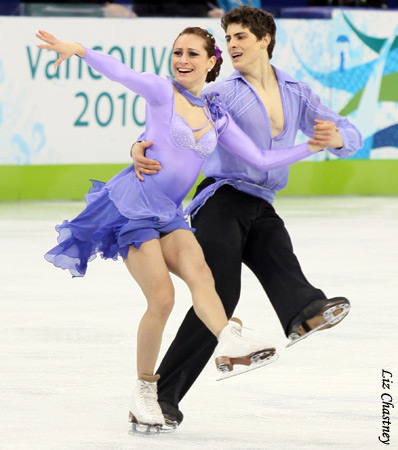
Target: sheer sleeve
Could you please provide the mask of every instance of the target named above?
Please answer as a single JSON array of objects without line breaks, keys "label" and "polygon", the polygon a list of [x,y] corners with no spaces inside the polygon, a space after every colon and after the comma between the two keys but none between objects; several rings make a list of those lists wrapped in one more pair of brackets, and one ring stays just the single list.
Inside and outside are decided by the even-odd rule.
[{"label": "sheer sleeve", "polygon": [[302,112],[300,116],[300,129],[309,137],[313,137],[313,128],[315,119],[326,120],[333,122],[338,128],[343,140],[343,147],[338,149],[334,148],[328,148],[329,151],[339,157],[345,158],[354,154],[363,146],[363,140],[360,132],[347,118],[339,115],[323,104],[319,96],[306,84],[299,82],[298,87],[300,94]]},{"label": "sheer sleeve", "polygon": [[146,99],[150,103],[157,105],[166,103],[172,98],[173,92],[171,84],[165,79],[152,73],[141,73],[130,68],[114,57],[88,48],[84,46],[85,51],[85,55],[82,59],[91,67],[111,80],[119,83]]},{"label": "sheer sleeve", "polygon": [[228,113],[218,121],[218,143],[222,145],[226,150],[235,155],[257,170],[265,172],[287,166],[314,154],[308,150],[308,143],[300,144],[289,148],[269,149],[259,149],[247,134],[243,132],[233,120]]}]

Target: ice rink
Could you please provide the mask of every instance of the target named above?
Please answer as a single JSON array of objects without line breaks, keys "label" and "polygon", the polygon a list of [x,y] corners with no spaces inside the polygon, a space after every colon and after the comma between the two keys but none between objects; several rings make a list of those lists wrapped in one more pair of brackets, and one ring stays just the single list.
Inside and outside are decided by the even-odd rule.
[{"label": "ice rink", "polygon": [[[0,400],[0,450],[68,450],[187,449],[352,450],[398,449],[398,307],[398,225],[398,201],[396,197],[282,197],[275,203],[290,232],[296,253],[309,280],[330,297],[344,295],[352,301],[352,311],[338,327],[314,335],[289,349],[277,317],[256,279],[248,270],[244,269],[242,295],[236,314],[249,327],[277,346],[281,358],[272,365],[229,380],[215,382],[216,371],[212,360],[180,406],[186,419],[174,434],[145,438],[128,435],[128,402],[135,380],[135,343],[137,326],[145,308],[145,300],[121,261],[93,260],[84,279],[72,279],[69,273],[55,268],[44,260],[43,254],[56,243],[55,224],[74,217],[84,205],[79,202],[38,202],[0,203],[0,298]],[[162,347],[164,353],[190,304],[189,292],[183,283],[176,278],[176,305],[166,329]],[[389,445],[381,444],[383,407],[390,414]],[[382,383],[382,369],[393,374],[390,389]],[[394,407],[383,404],[390,394]]]}]

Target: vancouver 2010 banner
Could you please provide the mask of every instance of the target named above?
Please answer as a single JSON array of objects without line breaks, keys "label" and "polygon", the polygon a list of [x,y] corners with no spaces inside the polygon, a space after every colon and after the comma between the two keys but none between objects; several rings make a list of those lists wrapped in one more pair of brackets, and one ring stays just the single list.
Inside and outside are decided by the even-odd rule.
[{"label": "vancouver 2010 banner", "polygon": [[[78,18],[0,17],[0,39],[3,44],[0,49],[0,165],[103,164],[128,162],[130,145],[144,129],[144,99],[99,75],[76,57],[64,62],[55,72],[53,65],[57,54],[38,49],[35,33],[38,29],[45,29],[63,40],[77,41],[114,56],[136,70],[152,72],[162,76],[170,75],[170,60],[172,44],[179,31],[190,25],[202,26],[212,31],[225,55],[221,79],[229,75],[233,69],[226,52],[224,33],[216,19],[127,19]],[[363,159],[398,159],[398,12],[372,11],[334,10],[331,20],[277,19],[277,42],[271,62],[294,77],[310,85],[326,104],[340,114],[348,117],[362,132],[365,146],[352,158]],[[311,158],[318,161],[335,158],[329,152],[323,152]],[[19,36],[8,44],[9,36]],[[298,140],[306,139],[301,134]]]}]

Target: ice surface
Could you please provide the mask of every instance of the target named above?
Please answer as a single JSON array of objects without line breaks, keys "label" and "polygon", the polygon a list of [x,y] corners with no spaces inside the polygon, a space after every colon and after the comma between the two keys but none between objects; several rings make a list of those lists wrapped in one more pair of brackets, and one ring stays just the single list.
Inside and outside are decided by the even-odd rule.
[{"label": "ice surface", "polygon": [[[398,407],[391,409],[390,446],[384,446],[378,439],[382,432],[382,393],[389,392],[395,403],[398,398],[397,325],[398,313],[397,240],[398,202],[396,197],[340,197],[294,198],[282,197],[275,203],[290,232],[296,253],[309,280],[331,296],[345,295],[352,301],[352,312],[338,327],[314,335],[289,349],[276,315],[256,279],[248,269],[244,269],[242,296],[236,314],[249,327],[277,346],[281,358],[272,365],[222,382],[215,382],[216,371],[212,361],[180,404],[186,419],[176,433],[146,438],[128,435],[128,401],[135,379],[135,342],[137,326],[145,307],[145,299],[121,262],[93,260],[84,279],[72,279],[68,273],[55,268],[44,260],[43,253],[56,244],[54,226],[65,218],[71,219],[84,205],[78,202],[38,202],[0,203],[0,448],[6,450],[25,450],[224,449],[289,449],[293,450],[398,448]],[[176,279],[176,305],[166,329],[162,347],[163,355],[190,303],[189,291],[180,280]],[[394,383],[389,391],[382,387],[382,368],[392,373]]]}]

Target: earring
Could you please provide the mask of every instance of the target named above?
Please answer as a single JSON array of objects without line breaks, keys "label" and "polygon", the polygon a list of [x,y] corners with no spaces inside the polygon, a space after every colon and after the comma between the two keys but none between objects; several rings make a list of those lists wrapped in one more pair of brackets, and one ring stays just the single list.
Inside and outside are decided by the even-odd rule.
[{"label": "earring", "polygon": [[212,69],[208,69],[208,72],[211,72]]}]

